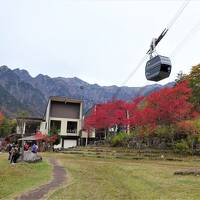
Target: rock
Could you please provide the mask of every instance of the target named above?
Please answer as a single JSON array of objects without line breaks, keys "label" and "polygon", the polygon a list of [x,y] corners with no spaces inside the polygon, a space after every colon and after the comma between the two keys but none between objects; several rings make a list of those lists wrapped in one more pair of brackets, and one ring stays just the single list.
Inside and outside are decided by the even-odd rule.
[{"label": "rock", "polygon": [[[31,151],[24,151],[24,157],[23,161],[31,163],[37,162],[42,160],[42,157],[36,153],[32,153]],[[18,160],[20,161],[21,159],[21,155]]]},{"label": "rock", "polygon": [[179,170],[174,173],[174,175],[194,175],[199,176],[200,174],[200,169],[186,169],[182,170]]}]

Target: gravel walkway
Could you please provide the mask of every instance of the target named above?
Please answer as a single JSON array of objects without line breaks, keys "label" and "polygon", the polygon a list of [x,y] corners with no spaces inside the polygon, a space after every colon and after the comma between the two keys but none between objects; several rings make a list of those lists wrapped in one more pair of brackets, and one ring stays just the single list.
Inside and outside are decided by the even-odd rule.
[{"label": "gravel walkway", "polygon": [[15,198],[15,200],[37,200],[41,199],[52,190],[53,190],[62,185],[62,184],[66,179],[66,172],[63,167],[58,164],[55,159],[51,159],[49,160],[53,167],[53,179],[52,181],[37,188],[21,195],[21,196]]}]

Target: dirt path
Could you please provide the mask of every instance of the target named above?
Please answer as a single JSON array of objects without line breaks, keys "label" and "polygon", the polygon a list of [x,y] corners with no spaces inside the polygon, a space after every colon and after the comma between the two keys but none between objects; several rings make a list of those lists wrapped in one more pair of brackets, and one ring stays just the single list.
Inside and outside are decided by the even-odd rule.
[{"label": "dirt path", "polygon": [[63,167],[59,165],[58,164],[55,159],[51,159],[49,160],[53,167],[53,180],[50,182],[39,187],[24,194],[20,196],[15,198],[15,200],[36,200],[41,199],[46,195],[52,190],[56,189],[57,187],[61,186],[61,185],[66,179],[66,173]]}]

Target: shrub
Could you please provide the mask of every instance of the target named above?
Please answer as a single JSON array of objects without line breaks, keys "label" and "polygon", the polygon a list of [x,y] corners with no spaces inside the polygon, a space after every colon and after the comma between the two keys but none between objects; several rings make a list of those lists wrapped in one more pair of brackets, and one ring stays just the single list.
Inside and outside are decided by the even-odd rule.
[{"label": "shrub", "polygon": [[173,138],[175,131],[175,129],[173,125],[160,125],[156,127],[155,132],[156,136],[160,138],[170,139]]},{"label": "shrub", "polygon": [[110,143],[111,141],[111,146],[127,146],[128,144],[129,139],[129,135],[128,134],[124,132],[121,132],[112,137]]},{"label": "shrub", "polygon": [[189,146],[185,140],[181,140],[181,141],[176,143],[175,146],[175,152],[180,153],[188,153],[190,149]]},{"label": "shrub", "polygon": [[193,124],[195,128],[196,128],[197,134],[200,134],[200,117],[199,119],[193,120]]}]

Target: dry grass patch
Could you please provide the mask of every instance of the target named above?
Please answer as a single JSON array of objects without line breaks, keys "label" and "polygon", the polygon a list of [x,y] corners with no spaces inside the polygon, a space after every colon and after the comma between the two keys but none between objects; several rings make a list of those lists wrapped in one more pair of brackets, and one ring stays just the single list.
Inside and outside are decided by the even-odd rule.
[{"label": "dry grass patch", "polygon": [[64,166],[68,172],[71,178],[68,181],[68,185],[54,192],[49,198],[51,200],[56,199],[77,200],[81,200],[85,199],[90,200],[115,200],[122,199],[126,200],[131,199],[199,199],[200,193],[199,187],[200,183],[200,177],[185,176],[181,177],[173,175],[175,171],[181,168],[199,167],[199,162],[193,161],[192,160],[179,162],[177,161],[167,161],[131,160],[109,159],[87,157],[83,157],[79,155],[55,154],[50,155],[55,156]]}]

